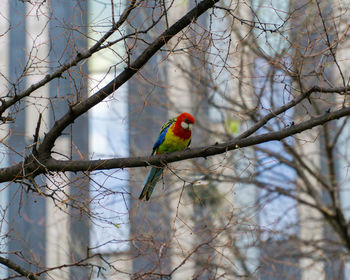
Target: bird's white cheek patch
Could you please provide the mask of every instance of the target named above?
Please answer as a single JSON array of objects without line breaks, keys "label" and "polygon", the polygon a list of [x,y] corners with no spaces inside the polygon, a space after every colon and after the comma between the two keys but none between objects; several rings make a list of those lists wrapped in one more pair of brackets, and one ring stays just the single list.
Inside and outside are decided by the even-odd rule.
[{"label": "bird's white cheek patch", "polygon": [[189,124],[188,124],[185,122],[181,122],[181,127],[184,129],[189,129]]},{"label": "bird's white cheek patch", "polygon": [[188,128],[191,132],[192,130],[192,124],[188,124]]}]

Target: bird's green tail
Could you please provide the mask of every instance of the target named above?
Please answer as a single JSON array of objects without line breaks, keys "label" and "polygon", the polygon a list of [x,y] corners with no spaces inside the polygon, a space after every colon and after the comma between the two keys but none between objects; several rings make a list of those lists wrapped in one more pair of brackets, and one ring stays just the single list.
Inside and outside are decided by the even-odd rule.
[{"label": "bird's green tail", "polygon": [[153,167],[151,167],[150,171],[149,171],[147,176],[143,185],[144,186],[139,198],[141,200],[145,197],[147,201],[149,200],[153,191],[155,186],[159,180],[162,174],[163,170],[163,168]]}]

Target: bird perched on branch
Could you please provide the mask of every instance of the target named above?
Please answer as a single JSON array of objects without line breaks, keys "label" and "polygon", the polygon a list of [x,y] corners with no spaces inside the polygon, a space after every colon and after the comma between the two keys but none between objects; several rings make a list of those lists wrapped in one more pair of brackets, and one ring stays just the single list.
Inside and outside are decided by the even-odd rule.
[{"label": "bird perched on branch", "polygon": [[[192,132],[192,126],[195,122],[194,118],[191,114],[184,112],[177,117],[170,120],[162,126],[159,136],[153,147],[152,155],[157,154],[168,153],[185,149],[190,145]],[[144,197],[147,200],[149,200],[155,186],[159,180],[163,172],[164,167],[154,167],[152,166],[148,173],[148,174],[143,185],[143,189],[139,198],[141,201]]]}]

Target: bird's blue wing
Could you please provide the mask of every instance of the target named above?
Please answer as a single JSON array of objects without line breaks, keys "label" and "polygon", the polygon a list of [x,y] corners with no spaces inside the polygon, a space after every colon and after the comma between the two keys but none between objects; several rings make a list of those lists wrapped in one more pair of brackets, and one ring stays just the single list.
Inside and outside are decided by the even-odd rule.
[{"label": "bird's blue wing", "polygon": [[171,123],[169,126],[162,130],[158,138],[153,147],[152,155],[153,154],[154,154],[157,148],[164,142],[165,138],[165,136],[168,130],[171,125]]},{"label": "bird's blue wing", "polygon": [[164,142],[166,134],[171,125],[176,122],[176,118],[172,118],[174,119],[171,119],[166,123],[162,126],[159,136],[153,147],[152,155],[153,155],[158,147]]}]

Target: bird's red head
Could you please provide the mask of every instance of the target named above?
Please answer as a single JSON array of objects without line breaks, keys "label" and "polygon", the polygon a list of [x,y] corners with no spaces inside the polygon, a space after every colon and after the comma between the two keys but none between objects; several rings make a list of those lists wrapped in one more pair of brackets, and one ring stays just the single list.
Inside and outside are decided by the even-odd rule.
[{"label": "bird's red head", "polygon": [[177,121],[181,123],[181,122],[185,122],[187,124],[194,124],[195,122],[195,121],[194,117],[190,114],[186,112],[183,113],[182,113],[177,117]]},{"label": "bird's red head", "polygon": [[175,135],[179,137],[184,139],[188,139],[191,138],[192,130],[192,126],[195,122],[195,120],[193,116],[191,114],[184,112],[185,113],[181,113],[177,118],[173,131]]}]

